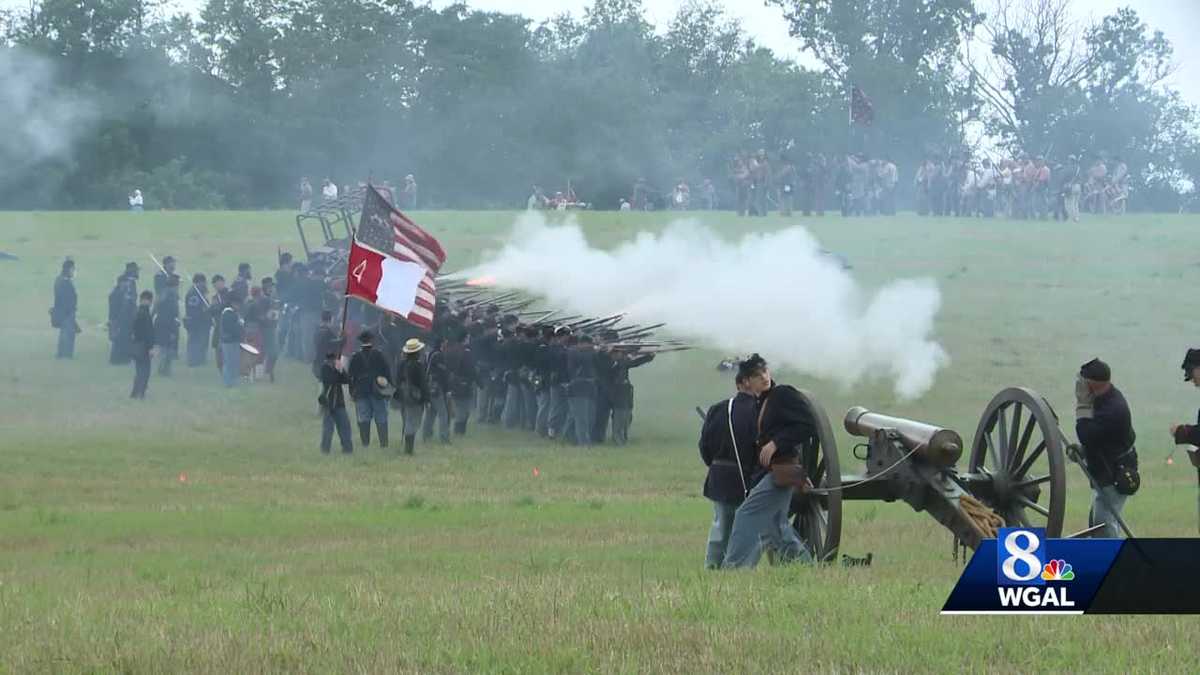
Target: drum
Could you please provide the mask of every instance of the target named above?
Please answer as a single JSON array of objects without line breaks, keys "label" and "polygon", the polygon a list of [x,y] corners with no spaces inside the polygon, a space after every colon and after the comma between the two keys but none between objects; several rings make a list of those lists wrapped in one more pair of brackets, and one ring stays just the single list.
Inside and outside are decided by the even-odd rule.
[{"label": "drum", "polygon": [[254,370],[259,360],[260,352],[255,346],[248,343],[240,343],[240,374],[245,377],[250,377],[253,379]]}]

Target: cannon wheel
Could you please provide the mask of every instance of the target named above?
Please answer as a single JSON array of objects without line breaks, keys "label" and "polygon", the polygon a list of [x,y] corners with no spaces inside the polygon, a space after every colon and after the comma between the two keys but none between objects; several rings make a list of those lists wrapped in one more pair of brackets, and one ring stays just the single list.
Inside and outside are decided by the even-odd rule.
[{"label": "cannon wheel", "polygon": [[990,478],[990,488],[987,493],[974,495],[997,512],[1009,526],[1044,527],[1048,537],[1061,537],[1065,510],[1065,464],[1063,435],[1059,427],[1057,415],[1041,395],[1027,388],[1008,388],[997,394],[987,406],[976,431],[968,469],[970,474]]},{"label": "cannon wheel", "polygon": [[[793,525],[800,538],[818,561],[825,562],[832,561],[836,556],[840,541],[842,513],[842,494],[839,489],[826,494],[795,495],[792,503]],[[816,447],[805,447],[803,462],[810,480],[816,488],[841,488],[841,477],[836,439],[824,409],[809,391],[799,390],[800,397],[812,413],[818,436]]]}]

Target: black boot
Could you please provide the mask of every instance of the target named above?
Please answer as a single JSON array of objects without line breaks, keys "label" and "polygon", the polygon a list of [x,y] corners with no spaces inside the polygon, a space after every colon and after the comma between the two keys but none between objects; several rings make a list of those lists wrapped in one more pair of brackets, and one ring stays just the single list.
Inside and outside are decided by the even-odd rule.
[{"label": "black boot", "polygon": [[410,455],[414,455],[414,447],[416,438],[414,434],[410,436],[405,436],[405,454]]},{"label": "black boot", "polygon": [[370,439],[370,430],[371,426],[369,421],[365,423],[359,423],[358,425],[360,432],[360,436],[363,447],[368,447]]},{"label": "black boot", "polygon": [[377,434],[380,448],[384,448],[388,447],[388,427],[385,425],[377,425]]}]

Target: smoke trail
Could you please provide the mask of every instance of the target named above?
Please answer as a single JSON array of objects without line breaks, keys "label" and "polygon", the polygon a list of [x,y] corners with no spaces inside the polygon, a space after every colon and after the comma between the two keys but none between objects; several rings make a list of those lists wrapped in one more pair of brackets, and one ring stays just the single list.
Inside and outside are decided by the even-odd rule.
[{"label": "smoke trail", "polygon": [[67,91],[58,83],[52,62],[18,48],[0,48],[0,100],[6,113],[4,133],[0,133],[0,161],[9,177],[24,176],[27,170],[42,161],[68,156],[74,141],[86,131],[85,126],[94,118],[95,112],[92,106],[80,96]]},{"label": "smoke trail", "polygon": [[941,299],[936,285],[931,280],[901,280],[888,285],[868,299],[838,261],[822,253],[815,238],[801,226],[770,234],[750,234],[731,244],[692,221],[675,221],[660,235],[644,232],[610,252],[590,247],[576,221],[550,227],[539,213],[522,214],[508,243],[488,261],[462,274],[493,277],[500,286],[525,289],[575,313],[603,315],[624,311],[635,321],[666,321],[671,332],[712,348],[739,353],[757,351],[775,363],[849,386],[871,376],[893,379],[895,393],[904,400],[919,397],[931,388],[937,371],[949,361],[945,351],[930,336]]}]

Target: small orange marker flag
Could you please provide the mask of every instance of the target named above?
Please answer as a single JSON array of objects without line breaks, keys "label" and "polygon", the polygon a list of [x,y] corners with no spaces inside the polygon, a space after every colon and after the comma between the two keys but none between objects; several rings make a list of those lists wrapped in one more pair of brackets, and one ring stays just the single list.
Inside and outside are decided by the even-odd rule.
[{"label": "small orange marker flag", "polygon": [[534,477],[538,477],[540,476],[540,472],[538,468],[534,467],[532,473]]},{"label": "small orange marker flag", "polygon": [[187,480],[187,475],[185,472],[181,472],[178,477],[179,482],[182,483],[186,483],[188,479]]}]

